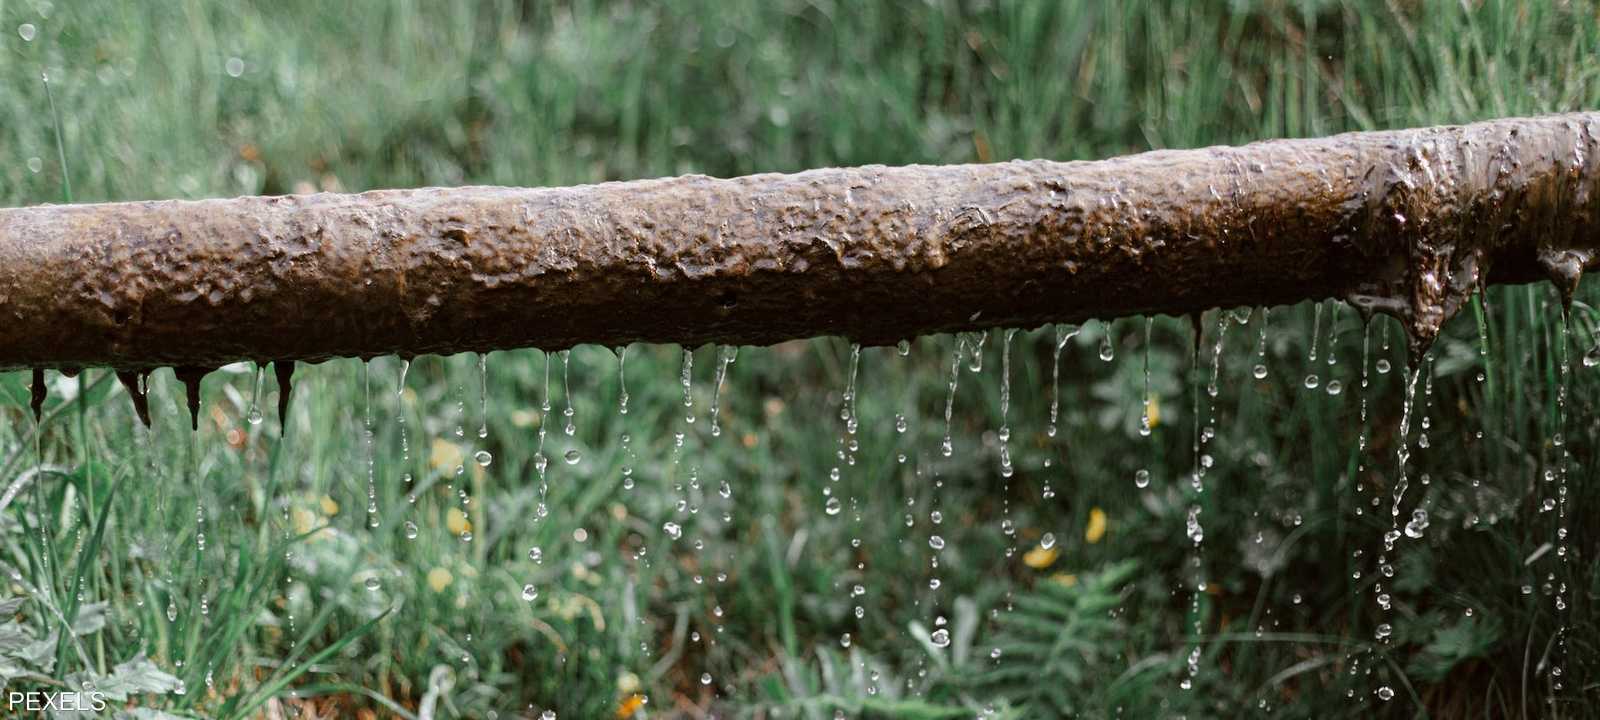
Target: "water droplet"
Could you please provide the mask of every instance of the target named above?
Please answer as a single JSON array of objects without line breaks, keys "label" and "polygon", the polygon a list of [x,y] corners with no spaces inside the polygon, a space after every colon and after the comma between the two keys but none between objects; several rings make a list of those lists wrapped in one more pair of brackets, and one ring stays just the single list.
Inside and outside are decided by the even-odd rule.
[{"label": "water droplet", "polygon": [[669,521],[664,523],[662,527],[664,532],[672,539],[675,540],[680,539],[682,535],[682,530],[681,526],[674,522]]},{"label": "water droplet", "polygon": [[1598,343],[1592,348],[1586,352],[1582,359],[1582,363],[1584,367],[1589,368],[1595,367],[1600,364],[1600,343]]},{"label": "water droplet", "polygon": [[1148,470],[1142,468],[1137,470],[1134,478],[1136,487],[1141,488],[1145,488],[1149,485],[1150,479],[1150,474]]},{"label": "water droplet", "polygon": [[1374,367],[1379,374],[1386,374],[1390,372],[1391,368],[1391,364],[1389,360],[1385,358],[1380,358],[1374,362]]},{"label": "water droplet", "polygon": [[1426,510],[1418,509],[1412,513],[1412,519],[1405,525],[1404,532],[1406,536],[1415,539],[1423,537],[1424,531],[1429,525],[1429,519]]},{"label": "water droplet", "polygon": [[541,720],[557,720],[557,714],[552,710],[545,710],[541,715]]},{"label": "water droplet", "polygon": [[1332,396],[1338,396],[1342,391],[1342,383],[1337,380],[1330,380],[1326,386],[1326,393]]},{"label": "water droplet", "polygon": [[245,65],[242,59],[236,56],[227,58],[224,67],[225,71],[230,77],[235,78],[241,77],[245,69]]},{"label": "water droplet", "polygon": [[533,584],[529,583],[524,585],[521,592],[521,596],[524,601],[534,601],[538,596],[537,588]]},{"label": "water droplet", "polygon": [[565,462],[570,465],[578,463],[581,459],[581,452],[576,449],[571,449],[566,452],[564,456]]},{"label": "water droplet", "polygon": [[529,559],[537,564],[538,563],[542,563],[542,549],[537,546],[529,548],[528,555]]},{"label": "water droplet", "polygon": [[838,497],[829,497],[825,504],[824,510],[829,516],[837,515],[842,511],[842,503]]},{"label": "water droplet", "polygon": [[477,463],[482,467],[487,467],[492,463],[493,457],[489,451],[485,450],[480,450],[475,453],[474,457]]},{"label": "water droplet", "polygon": [[1384,640],[1389,638],[1392,633],[1392,626],[1388,623],[1382,623],[1377,626],[1375,633],[1376,640]]},{"label": "water droplet", "polygon": [[897,343],[896,347],[897,351],[900,356],[908,356],[911,349],[911,344],[909,340],[902,340]]},{"label": "water droplet", "polygon": [[369,576],[364,582],[365,587],[368,591],[375,592],[381,588],[380,580],[375,576]]},{"label": "water droplet", "polygon": [[1056,543],[1056,539],[1053,533],[1047,532],[1043,534],[1040,540],[1040,547],[1046,550],[1051,549]]},{"label": "water droplet", "polygon": [[930,638],[933,645],[939,648],[947,648],[950,644],[950,636],[948,630],[941,628],[933,632]]},{"label": "water droplet", "polygon": [[1308,389],[1312,389],[1317,388],[1320,382],[1319,377],[1315,374],[1308,374],[1304,381],[1304,386]]},{"label": "water droplet", "polygon": [[1378,688],[1375,694],[1381,700],[1386,702],[1394,698],[1395,692],[1390,686],[1383,686]]},{"label": "water droplet", "polygon": [[409,540],[413,540],[418,536],[419,532],[417,525],[411,521],[406,521],[403,527],[405,537]]},{"label": "water droplet", "polygon": [[702,673],[700,680],[701,684],[707,686],[711,685],[713,681],[713,677],[708,673]]},{"label": "water droplet", "polygon": [[36,36],[36,29],[34,25],[30,23],[24,23],[18,26],[18,33],[22,40],[26,42],[30,42],[34,40]]},{"label": "water droplet", "polygon": [[1268,369],[1265,364],[1256,364],[1253,369],[1253,376],[1257,379],[1263,379],[1267,377]]},{"label": "water droplet", "polygon": [[944,549],[946,544],[942,536],[934,535],[929,538],[928,545],[935,550],[940,550]]}]

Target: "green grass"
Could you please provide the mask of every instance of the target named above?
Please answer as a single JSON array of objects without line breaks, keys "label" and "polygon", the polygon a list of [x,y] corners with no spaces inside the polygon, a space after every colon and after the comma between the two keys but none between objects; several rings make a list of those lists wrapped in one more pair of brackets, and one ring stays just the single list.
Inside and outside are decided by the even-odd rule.
[{"label": "green grass", "polygon": [[[261,425],[247,423],[255,373],[240,365],[206,379],[200,433],[191,437],[180,385],[165,370],[152,378],[155,429],[140,430],[124,392],[102,370],[59,378],[36,430],[22,373],[0,378],[0,486],[21,489],[0,516],[0,551],[18,619],[0,631],[0,670],[8,687],[124,686],[136,701],[181,716],[240,717],[292,708],[446,717],[610,717],[635,691],[649,698],[636,717],[1052,717],[1436,717],[1587,716],[1597,687],[1594,452],[1600,383],[1581,362],[1600,315],[1580,303],[1566,344],[1551,288],[1497,287],[1434,348],[1432,396],[1419,381],[1411,471],[1399,521],[1426,507],[1431,526],[1386,554],[1395,577],[1377,570],[1394,489],[1404,340],[1391,320],[1373,322],[1369,350],[1396,367],[1361,392],[1362,325],[1353,311],[1324,306],[1319,359],[1310,367],[1311,305],[1272,310],[1264,381],[1252,378],[1261,315],[1244,326],[1208,313],[1199,377],[1192,376],[1188,320],[1156,318],[1148,354],[1159,422],[1141,438],[1145,321],[1125,318],[1111,325],[1112,362],[1097,358],[1105,330],[1092,322],[1061,354],[1061,432],[1048,435],[1053,329],[1019,332],[1011,342],[1010,479],[1000,473],[1002,333],[988,334],[978,372],[960,362],[949,458],[939,453],[954,337],[921,338],[903,358],[892,348],[864,348],[858,367],[854,464],[840,462],[851,349],[837,338],[741,350],[720,391],[720,436],[709,432],[717,349],[694,352],[694,424],[685,422],[678,348],[636,346],[627,351],[628,414],[619,414],[618,361],[607,348],[577,347],[569,362],[531,350],[491,355],[482,417],[475,358],[419,358],[398,394],[399,360],[370,363],[377,528],[368,527],[364,367],[351,360],[301,367],[281,440],[269,374]],[[698,172],[725,175],[841,164],[1092,158],[1145,150],[1597,107],[1600,10],[1594,3],[1382,2],[774,3],[320,3],[89,5],[0,0],[0,205],[86,201],[474,183],[553,185]],[[1555,536],[1556,433],[1572,454],[1567,496],[1568,553],[1524,561]],[[1194,432],[1215,417],[1204,495],[1188,491]],[[1207,591],[1197,596],[1184,517],[1200,505]],[[1218,328],[1227,326],[1215,403],[1205,392]],[[1057,556],[1043,569],[1024,562],[1049,531]],[[1566,348],[1574,353],[1565,413],[1556,404]],[[1194,689],[1180,689],[1192,646],[1201,648]],[[1107,513],[1103,538],[1085,538],[1092,508]],[[450,514],[464,509],[474,539],[462,542]],[[931,642],[942,616],[950,647]],[[1414,447],[1426,416],[1429,448]]]}]

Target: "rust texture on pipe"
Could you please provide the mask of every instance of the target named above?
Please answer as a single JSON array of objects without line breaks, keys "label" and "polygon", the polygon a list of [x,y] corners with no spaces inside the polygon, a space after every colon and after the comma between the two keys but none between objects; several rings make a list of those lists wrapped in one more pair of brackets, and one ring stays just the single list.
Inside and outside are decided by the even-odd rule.
[{"label": "rust texture on pipe", "polygon": [[723,179],[695,176],[548,189],[481,187],[0,209],[0,368],[112,366],[131,384],[152,367],[212,368],[238,360],[307,360],[636,342],[766,344],[798,337],[836,334],[874,345],[934,332],[1300,301],[1336,297],[1399,317],[1421,345],[1485,282],[1557,278],[1568,292],[1596,257],[1600,112],[1178,151],[1158,151],[1095,162],[1020,161],[981,165],[847,168]]}]

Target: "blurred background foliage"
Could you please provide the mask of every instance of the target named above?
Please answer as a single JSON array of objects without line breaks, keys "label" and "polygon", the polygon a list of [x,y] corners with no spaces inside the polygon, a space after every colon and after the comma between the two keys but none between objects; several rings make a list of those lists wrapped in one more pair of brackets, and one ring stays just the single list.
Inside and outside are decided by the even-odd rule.
[{"label": "blurred background foliage", "polygon": [[[0,560],[9,574],[0,664],[8,688],[102,687],[154,716],[655,717],[1431,717],[1588,716],[1596,678],[1593,449],[1600,385],[1581,358],[1595,341],[1587,290],[1566,326],[1547,286],[1497,288],[1454,324],[1421,368],[1410,480],[1398,522],[1426,509],[1430,526],[1388,551],[1405,360],[1398,326],[1327,303],[1261,313],[1089,323],[1056,354],[1056,329],[919,339],[908,350],[865,348],[854,371],[849,342],[830,338],[741,351],[719,384],[720,348],[695,351],[687,422],[678,348],[630,347],[624,415],[618,358],[607,348],[493,353],[482,377],[472,356],[302,365],[281,441],[274,383],[240,364],[206,378],[200,432],[190,435],[180,387],[166,370],[152,378],[157,427],[139,430],[124,392],[101,371],[51,379],[45,422],[32,422],[23,374],[3,376]],[[88,3],[0,0],[0,204],[178,198],[457,184],[558,185],[698,172],[720,176],[836,165],[1096,158],[1144,150],[1451,122],[1596,107],[1600,8],[1587,1],[1306,0],[1005,2],[686,2]],[[1205,493],[1191,491],[1195,437],[1209,427]],[[950,379],[956,378],[949,457],[940,451]],[[1201,506],[1202,551],[1184,533],[1190,504]],[[1051,398],[1060,397],[1059,433],[1049,433]],[[1147,396],[1155,428],[1138,432]]]}]

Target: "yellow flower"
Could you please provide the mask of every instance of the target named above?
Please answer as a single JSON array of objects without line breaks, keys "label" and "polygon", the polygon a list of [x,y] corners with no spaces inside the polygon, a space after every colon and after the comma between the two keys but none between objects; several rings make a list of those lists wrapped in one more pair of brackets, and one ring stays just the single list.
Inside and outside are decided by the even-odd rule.
[{"label": "yellow flower", "polygon": [[1059,549],[1054,546],[1047,548],[1040,546],[1026,552],[1023,559],[1028,567],[1035,569],[1045,569],[1055,562],[1059,554]]},{"label": "yellow flower", "polygon": [[464,512],[456,507],[452,507],[447,511],[446,525],[450,533],[457,535],[471,531],[472,527],[471,523]]},{"label": "yellow flower", "polygon": [[325,495],[319,500],[320,508],[324,514],[331,517],[338,514],[340,508],[337,502],[329,496]]},{"label": "yellow flower", "polygon": [[442,438],[434,438],[431,443],[430,464],[434,469],[446,472],[452,472],[463,463],[464,456],[462,448],[456,444]]},{"label": "yellow flower", "polygon": [[1093,507],[1090,511],[1087,525],[1085,531],[1085,541],[1090,544],[1096,544],[1103,538],[1107,530],[1107,515],[1100,507]]},{"label": "yellow flower", "polygon": [[453,575],[447,569],[440,567],[435,567],[428,572],[426,579],[427,583],[432,590],[436,592],[441,592],[453,582]]},{"label": "yellow flower", "polygon": [[1065,587],[1074,587],[1078,582],[1078,578],[1075,574],[1069,573],[1055,573],[1050,578],[1050,580]]},{"label": "yellow flower", "polygon": [[616,711],[615,716],[619,720],[625,720],[632,717],[645,703],[645,698],[636,692],[625,697],[619,704]]}]

